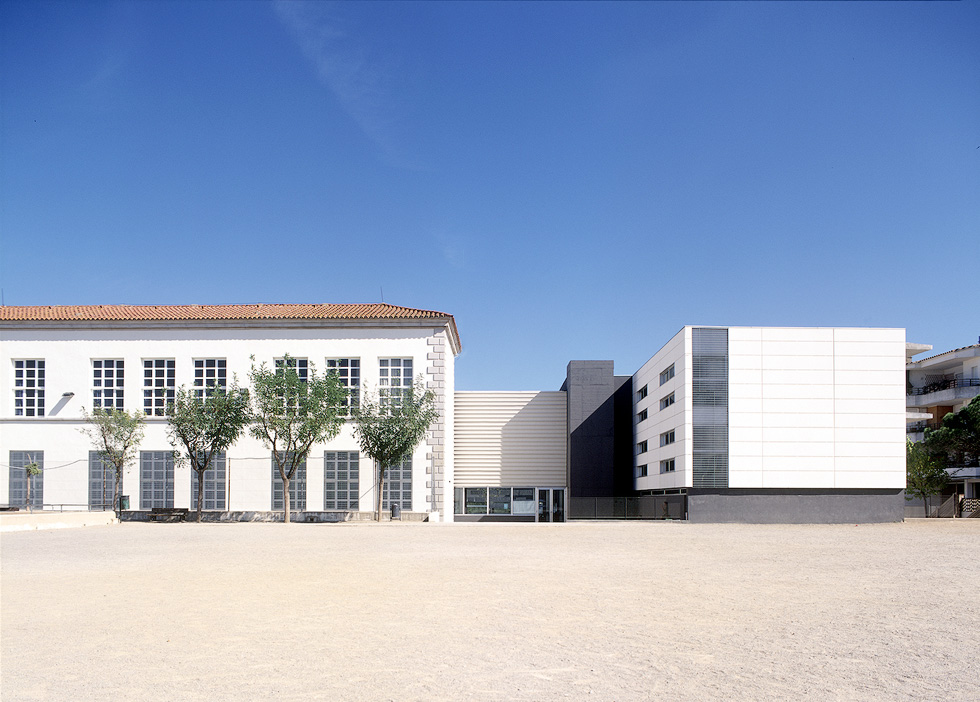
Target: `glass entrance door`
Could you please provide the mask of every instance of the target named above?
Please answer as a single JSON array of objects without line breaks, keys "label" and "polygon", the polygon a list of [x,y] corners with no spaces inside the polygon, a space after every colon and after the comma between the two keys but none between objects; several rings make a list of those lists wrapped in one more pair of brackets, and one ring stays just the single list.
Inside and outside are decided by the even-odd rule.
[{"label": "glass entrance door", "polygon": [[565,507],[564,503],[565,491],[564,489],[554,489],[552,492],[552,522],[565,522]]},{"label": "glass entrance door", "polygon": [[551,490],[547,489],[537,489],[538,499],[538,503],[537,522],[551,522]]},{"label": "glass entrance door", "polygon": [[537,488],[537,522],[565,522],[565,488]]}]

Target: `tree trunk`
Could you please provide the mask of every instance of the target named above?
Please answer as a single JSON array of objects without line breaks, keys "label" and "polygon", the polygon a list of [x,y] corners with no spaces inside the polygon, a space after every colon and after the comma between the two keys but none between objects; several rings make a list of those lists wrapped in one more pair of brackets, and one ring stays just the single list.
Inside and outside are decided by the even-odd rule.
[{"label": "tree trunk", "polygon": [[118,519],[121,519],[121,510],[120,499],[122,475],[122,469],[117,467],[115,470],[115,475],[114,494],[113,505]]},{"label": "tree trunk", "polygon": [[27,476],[26,493],[26,500],[25,505],[31,513],[33,511],[31,501],[31,476],[30,472],[25,470]]},{"label": "tree trunk", "polygon": [[197,517],[196,519],[197,523],[201,523],[202,519],[203,494],[204,488],[204,472],[199,470],[197,471],[198,483],[197,510]]},{"label": "tree trunk", "polygon": [[924,517],[928,519],[928,496],[923,496],[924,513]]},{"label": "tree trunk", "polygon": [[379,465],[379,471],[377,503],[376,521],[380,522],[381,520],[384,478],[385,470]]},{"label": "tree trunk", "polygon": [[289,489],[290,479],[287,477],[283,477],[283,487],[284,523],[290,523],[290,498]]}]

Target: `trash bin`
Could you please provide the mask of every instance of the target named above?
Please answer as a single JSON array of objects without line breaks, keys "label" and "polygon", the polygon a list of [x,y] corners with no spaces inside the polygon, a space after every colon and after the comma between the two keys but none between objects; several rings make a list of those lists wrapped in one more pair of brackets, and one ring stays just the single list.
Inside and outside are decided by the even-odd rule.
[{"label": "trash bin", "polygon": [[391,503],[391,519],[401,519],[401,514],[400,505],[397,503]]},{"label": "trash bin", "polygon": [[130,510],[130,496],[125,495],[121,495],[119,499],[119,507],[120,511],[125,510]]}]

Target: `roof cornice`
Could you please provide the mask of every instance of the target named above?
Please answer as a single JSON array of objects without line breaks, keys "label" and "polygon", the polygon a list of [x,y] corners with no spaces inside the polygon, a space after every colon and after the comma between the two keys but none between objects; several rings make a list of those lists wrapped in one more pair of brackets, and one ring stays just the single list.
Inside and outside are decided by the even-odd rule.
[{"label": "roof cornice", "polygon": [[0,329],[129,329],[138,328],[161,329],[186,328],[285,328],[446,326],[454,354],[460,353],[461,343],[453,315],[441,312],[403,307],[381,303],[363,304],[309,304],[202,305],[147,306],[143,305],[43,306],[0,306]]}]

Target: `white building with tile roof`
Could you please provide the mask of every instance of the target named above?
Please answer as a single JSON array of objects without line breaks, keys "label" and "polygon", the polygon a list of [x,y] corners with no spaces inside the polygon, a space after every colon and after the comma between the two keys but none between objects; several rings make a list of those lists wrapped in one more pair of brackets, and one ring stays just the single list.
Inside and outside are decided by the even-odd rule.
[{"label": "white building with tile roof", "polygon": [[[7,479],[0,481],[0,504],[18,504],[27,488],[22,465],[35,459],[44,469],[36,481],[33,500],[56,509],[100,508],[112,492],[103,466],[83,430],[82,408],[104,407],[143,411],[147,425],[138,461],[125,470],[123,488],[133,511],[142,512],[155,507],[190,507],[196,486],[189,467],[173,466],[164,409],[178,387],[212,382],[245,384],[253,362],[270,364],[288,353],[303,368],[334,369],[353,391],[411,383],[418,375],[436,395],[441,417],[409,460],[390,470],[386,492],[406,513],[453,515],[446,483],[452,477],[452,427],[455,359],[461,348],[455,321],[450,314],[383,304],[345,305],[280,305],[92,306],[0,307],[0,461],[8,465]],[[369,512],[375,503],[374,465],[360,452],[349,421],[336,438],[316,447],[290,487],[293,509],[301,512]],[[272,466],[270,452],[259,441],[244,435],[209,475],[205,488],[206,509],[222,512],[262,512],[282,508],[282,484]]]}]

